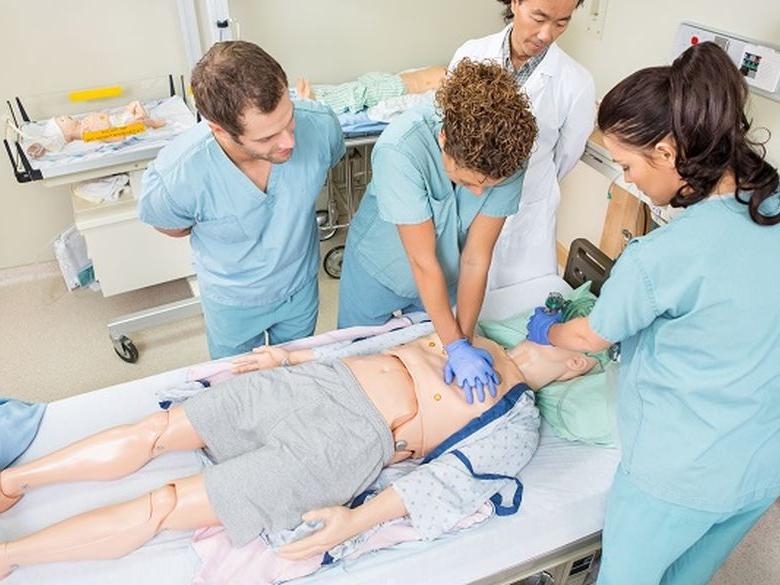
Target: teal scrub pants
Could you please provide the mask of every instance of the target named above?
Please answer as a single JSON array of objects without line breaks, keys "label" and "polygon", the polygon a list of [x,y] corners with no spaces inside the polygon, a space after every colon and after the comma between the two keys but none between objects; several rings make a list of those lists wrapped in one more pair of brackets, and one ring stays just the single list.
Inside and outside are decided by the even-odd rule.
[{"label": "teal scrub pants", "polygon": [[265,334],[269,335],[271,344],[283,343],[312,335],[315,329],[319,308],[318,281],[316,277],[301,289],[285,300],[275,303],[254,307],[232,306],[216,303],[206,298],[201,299],[204,314],[208,347],[211,358],[216,359],[245,353],[266,343]]},{"label": "teal scrub pants", "polygon": [[349,245],[345,251],[339,288],[338,328],[344,328],[354,326],[382,325],[388,321],[396,310],[406,313],[421,311],[425,311],[421,299],[403,297],[398,295],[378,281],[364,269],[360,262],[354,255]]},{"label": "teal scrub pants", "polygon": [[603,539],[603,556],[597,585],[707,585],[733,549],[774,502],[774,497],[756,502],[730,513],[712,513],[685,507],[660,500],[635,487],[623,469],[618,469],[608,500]]}]

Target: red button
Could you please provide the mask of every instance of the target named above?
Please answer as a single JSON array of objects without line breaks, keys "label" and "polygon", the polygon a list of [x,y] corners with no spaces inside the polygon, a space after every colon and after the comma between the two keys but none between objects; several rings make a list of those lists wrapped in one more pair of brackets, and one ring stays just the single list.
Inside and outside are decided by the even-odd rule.
[{"label": "red button", "polygon": [[691,44],[692,45],[696,45],[698,44],[700,39],[696,36],[692,36],[690,40]]}]

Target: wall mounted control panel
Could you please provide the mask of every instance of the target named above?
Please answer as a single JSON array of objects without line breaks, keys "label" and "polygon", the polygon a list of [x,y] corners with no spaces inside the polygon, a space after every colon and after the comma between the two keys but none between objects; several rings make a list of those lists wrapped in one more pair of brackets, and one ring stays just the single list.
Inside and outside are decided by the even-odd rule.
[{"label": "wall mounted control panel", "polygon": [[717,30],[698,24],[687,22],[682,22],[675,42],[673,58],[678,56],[692,45],[708,41],[714,42],[726,51],[745,79],[751,90],[758,94],[780,102],[780,46],[771,43],[754,40],[734,34]]}]

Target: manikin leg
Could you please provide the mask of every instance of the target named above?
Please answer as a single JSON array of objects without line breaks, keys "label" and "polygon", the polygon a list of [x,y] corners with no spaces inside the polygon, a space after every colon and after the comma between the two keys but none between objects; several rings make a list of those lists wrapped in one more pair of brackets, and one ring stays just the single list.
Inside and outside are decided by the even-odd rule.
[{"label": "manikin leg", "polygon": [[179,480],[133,500],[99,509],[76,516],[21,539],[6,543],[0,543],[0,580],[19,566],[52,562],[119,558],[137,549],[162,530],[187,530],[220,524],[208,500],[202,474]]},{"label": "manikin leg", "polygon": [[186,416],[182,407],[176,407],[170,410],[153,414],[132,425],[125,425],[112,428],[88,437],[55,452],[28,463],[3,470],[0,474],[0,513],[12,507],[28,489],[57,482],[88,480],[110,480],[125,476],[141,468],[151,459],[167,451],[184,450],[193,450],[204,446]]}]

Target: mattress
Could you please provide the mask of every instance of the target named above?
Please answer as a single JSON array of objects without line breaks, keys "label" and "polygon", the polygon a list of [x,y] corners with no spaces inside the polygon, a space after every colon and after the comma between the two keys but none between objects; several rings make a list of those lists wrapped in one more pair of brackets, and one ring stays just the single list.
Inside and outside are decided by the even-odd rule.
[{"label": "mattress", "polygon": [[[525,486],[523,503],[517,515],[501,518],[495,517],[483,524],[436,541],[408,543],[319,571],[313,576],[295,581],[302,584],[399,583],[451,584],[468,582],[493,575],[598,532],[603,523],[605,501],[619,457],[618,451],[568,442],[558,438],[543,424],[540,448],[520,476]],[[130,476],[118,481],[62,484],[34,490],[0,518],[0,540],[15,539],[63,519],[94,508],[131,499],[164,484],[168,480],[198,473],[202,465],[200,455],[194,452],[165,454]],[[60,563],[20,568],[2,585],[99,585],[109,582],[117,585],[148,584],[184,585],[191,582],[199,562],[190,545],[190,532],[167,532],[160,535],[135,552],[119,560]],[[158,409],[155,391],[185,381],[185,368],[50,403],[38,435],[21,461],[32,459],[104,428],[134,421]],[[550,290],[567,291],[567,286],[556,275],[489,293],[482,316],[500,319],[542,301]]]}]

